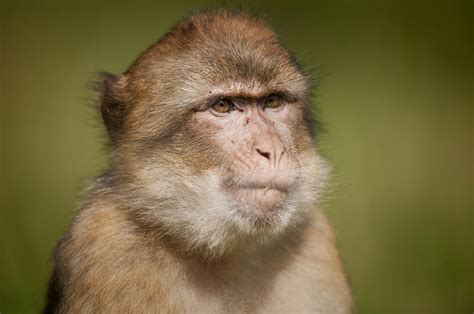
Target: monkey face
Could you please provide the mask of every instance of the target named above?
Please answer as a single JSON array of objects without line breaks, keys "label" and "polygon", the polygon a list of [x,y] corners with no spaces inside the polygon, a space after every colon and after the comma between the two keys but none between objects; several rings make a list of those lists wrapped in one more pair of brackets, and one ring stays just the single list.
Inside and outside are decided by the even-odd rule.
[{"label": "monkey face", "polygon": [[221,158],[219,166],[215,168],[221,178],[221,191],[226,193],[248,213],[263,216],[270,215],[272,211],[281,209],[289,191],[295,183],[298,164],[298,156],[292,136],[291,127],[297,120],[299,107],[295,102],[295,98],[283,93],[273,93],[262,97],[237,97],[218,95],[208,98],[201,107],[196,110],[191,124],[194,132],[205,129],[205,133],[200,132],[207,141],[218,150]]},{"label": "monkey face", "polygon": [[129,198],[122,203],[132,204],[130,211],[142,223],[178,238],[190,248],[203,247],[213,254],[223,254],[240,245],[248,246],[248,237],[267,240],[300,221],[304,221],[305,214],[314,203],[325,185],[328,169],[326,162],[317,154],[310,128],[308,89],[308,79],[289,52],[281,45],[276,36],[266,24],[246,16],[223,13],[222,15],[198,16],[181,24],[140,56],[125,74],[117,78],[106,77],[102,103],[102,113],[114,147],[114,174],[121,177],[121,197]]}]

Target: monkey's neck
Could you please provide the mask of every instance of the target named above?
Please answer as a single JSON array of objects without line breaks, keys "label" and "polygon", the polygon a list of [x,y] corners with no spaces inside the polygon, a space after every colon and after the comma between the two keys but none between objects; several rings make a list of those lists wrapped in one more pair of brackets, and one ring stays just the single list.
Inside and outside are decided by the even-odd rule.
[{"label": "monkey's neck", "polygon": [[225,254],[221,255],[210,255],[206,249],[202,248],[197,248],[191,249],[182,243],[183,239],[176,239],[171,235],[167,235],[153,228],[134,228],[137,233],[137,240],[149,250],[166,254],[170,261],[176,265],[180,265],[180,269],[192,278],[211,277],[218,280],[229,281],[235,274],[250,273],[270,275],[266,272],[274,272],[289,264],[302,248],[304,244],[303,235],[306,229],[309,228],[309,219],[296,228],[292,228],[287,230],[271,241],[257,246],[252,246],[251,250],[241,247],[236,247]]}]

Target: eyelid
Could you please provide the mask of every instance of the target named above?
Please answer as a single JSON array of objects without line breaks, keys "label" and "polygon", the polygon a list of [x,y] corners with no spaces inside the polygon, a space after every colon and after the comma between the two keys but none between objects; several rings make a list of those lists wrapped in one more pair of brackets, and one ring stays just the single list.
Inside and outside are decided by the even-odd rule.
[{"label": "eyelid", "polygon": [[213,108],[211,107],[221,101],[227,101],[232,105],[234,105],[234,102],[230,99],[227,97],[217,97],[219,98],[214,98],[207,101],[206,104],[206,108]]},{"label": "eyelid", "polygon": [[274,92],[272,93],[271,93],[267,96],[266,96],[264,100],[265,100],[269,99],[273,97],[279,100],[281,100],[289,102],[289,101],[292,97],[286,93],[284,92]]},{"label": "eyelid", "polygon": [[286,91],[276,91],[271,93],[263,99],[265,100],[272,96],[276,96],[278,97],[286,103],[293,103],[298,101],[299,99],[300,98],[296,95],[290,92]]},{"label": "eyelid", "polygon": [[277,94],[270,94],[270,95],[266,97],[265,102],[266,102],[273,99],[275,101],[283,101],[284,99],[281,95]]}]

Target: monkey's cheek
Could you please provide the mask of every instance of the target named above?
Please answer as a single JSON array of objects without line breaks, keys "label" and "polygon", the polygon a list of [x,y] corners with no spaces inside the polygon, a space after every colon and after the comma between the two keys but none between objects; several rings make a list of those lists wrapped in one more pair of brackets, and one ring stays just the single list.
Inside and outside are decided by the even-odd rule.
[{"label": "monkey's cheek", "polygon": [[246,212],[260,216],[265,216],[270,215],[277,209],[282,207],[285,200],[287,196],[287,193],[276,189],[240,189],[234,192],[235,198],[242,206],[242,207]]}]

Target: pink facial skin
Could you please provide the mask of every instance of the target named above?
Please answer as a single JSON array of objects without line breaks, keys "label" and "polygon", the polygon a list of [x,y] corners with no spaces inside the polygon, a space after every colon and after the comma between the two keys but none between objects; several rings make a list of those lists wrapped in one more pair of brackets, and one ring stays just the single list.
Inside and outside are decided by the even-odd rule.
[{"label": "pink facial skin", "polygon": [[294,105],[282,97],[278,96],[278,106],[274,108],[266,107],[265,102],[266,97],[251,97],[241,98],[225,97],[224,102],[232,104],[232,109],[227,112],[217,112],[211,104],[195,112],[195,119],[196,127],[207,130],[206,133],[210,141],[220,147],[226,161],[221,171],[222,185],[223,190],[229,192],[233,198],[249,211],[263,215],[276,208],[280,207],[295,179],[298,162],[291,137],[290,126],[295,124],[297,110]]}]

